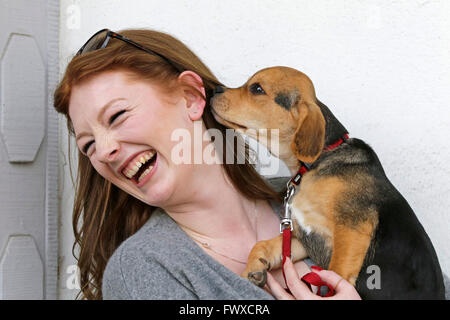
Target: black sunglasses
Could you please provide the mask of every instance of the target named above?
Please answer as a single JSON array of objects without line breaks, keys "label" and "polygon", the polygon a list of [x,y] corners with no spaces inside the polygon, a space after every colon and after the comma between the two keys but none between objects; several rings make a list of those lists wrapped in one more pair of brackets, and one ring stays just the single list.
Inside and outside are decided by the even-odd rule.
[{"label": "black sunglasses", "polygon": [[105,48],[108,44],[111,38],[116,38],[147,52],[151,54],[159,56],[175,68],[178,72],[182,72],[182,70],[166,57],[154,51],[149,49],[126,37],[108,29],[102,29],[89,38],[89,39],[78,51],[76,56],[80,55],[84,53],[91,52],[96,50]]}]

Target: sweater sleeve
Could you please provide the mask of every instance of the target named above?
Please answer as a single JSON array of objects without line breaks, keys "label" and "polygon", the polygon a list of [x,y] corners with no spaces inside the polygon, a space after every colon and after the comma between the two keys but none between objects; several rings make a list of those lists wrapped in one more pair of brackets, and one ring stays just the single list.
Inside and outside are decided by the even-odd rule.
[{"label": "sweater sleeve", "polygon": [[165,300],[172,299],[176,300],[183,299],[190,300],[198,298],[192,290],[184,283],[178,279],[154,257],[146,252],[144,255],[138,247],[131,250],[125,246],[119,246],[109,260],[104,272],[102,285],[103,300]]}]

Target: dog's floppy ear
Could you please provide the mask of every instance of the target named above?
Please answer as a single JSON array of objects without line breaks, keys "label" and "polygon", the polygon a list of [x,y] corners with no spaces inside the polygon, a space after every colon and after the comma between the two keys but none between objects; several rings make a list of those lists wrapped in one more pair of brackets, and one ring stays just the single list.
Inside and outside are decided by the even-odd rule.
[{"label": "dog's floppy ear", "polygon": [[314,103],[300,101],[299,105],[296,111],[298,120],[298,125],[291,143],[291,148],[296,157],[301,161],[307,163],[312,163],[318,158],[324,148],[325,136],[325,128],[326,124],[325,119],[318,105]]}]

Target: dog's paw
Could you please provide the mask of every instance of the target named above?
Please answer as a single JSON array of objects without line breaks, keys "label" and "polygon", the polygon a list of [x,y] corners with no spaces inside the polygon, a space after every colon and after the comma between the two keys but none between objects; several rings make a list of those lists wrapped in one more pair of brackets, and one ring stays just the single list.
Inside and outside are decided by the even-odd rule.
[{"label": "dog's paw", "polygon": [[270,270],[270,263],[266,260],[262,258],[260,258],[256,260],[248,263],[247,268],[241,275],[242,277],[246,278],[251,282],[259,287],[264,287],[267,281],[267,270]]},{"label": "dog's paw", "polygon": [[257,286],[263,288],[265,285],[267,281],[267,271],[265,270],[260,271],[250,272],[247,277],[250,282],[251,282]]}]

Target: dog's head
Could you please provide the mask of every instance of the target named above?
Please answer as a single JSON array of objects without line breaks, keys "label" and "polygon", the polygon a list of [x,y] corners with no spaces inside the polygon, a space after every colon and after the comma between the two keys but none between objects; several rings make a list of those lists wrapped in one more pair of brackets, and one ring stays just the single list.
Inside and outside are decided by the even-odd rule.
[{"label": "dog's head", "polygon": [[[294,154],[297,159],[307,163],[315,162],[323,150],[325,138],[325,119],[317,103],[313,83],[306,75],[299,71],[288,67],[272,67],[258,71],[242,86],[238,88],[219,88],[211,101],[213,114],[217,121],[230,128],[246,133],[261,129],[279,129],[280,155],[273,154],[281,158],[288,156],[289,151]],[[265,146],[270,149],[270,143]]]}]

